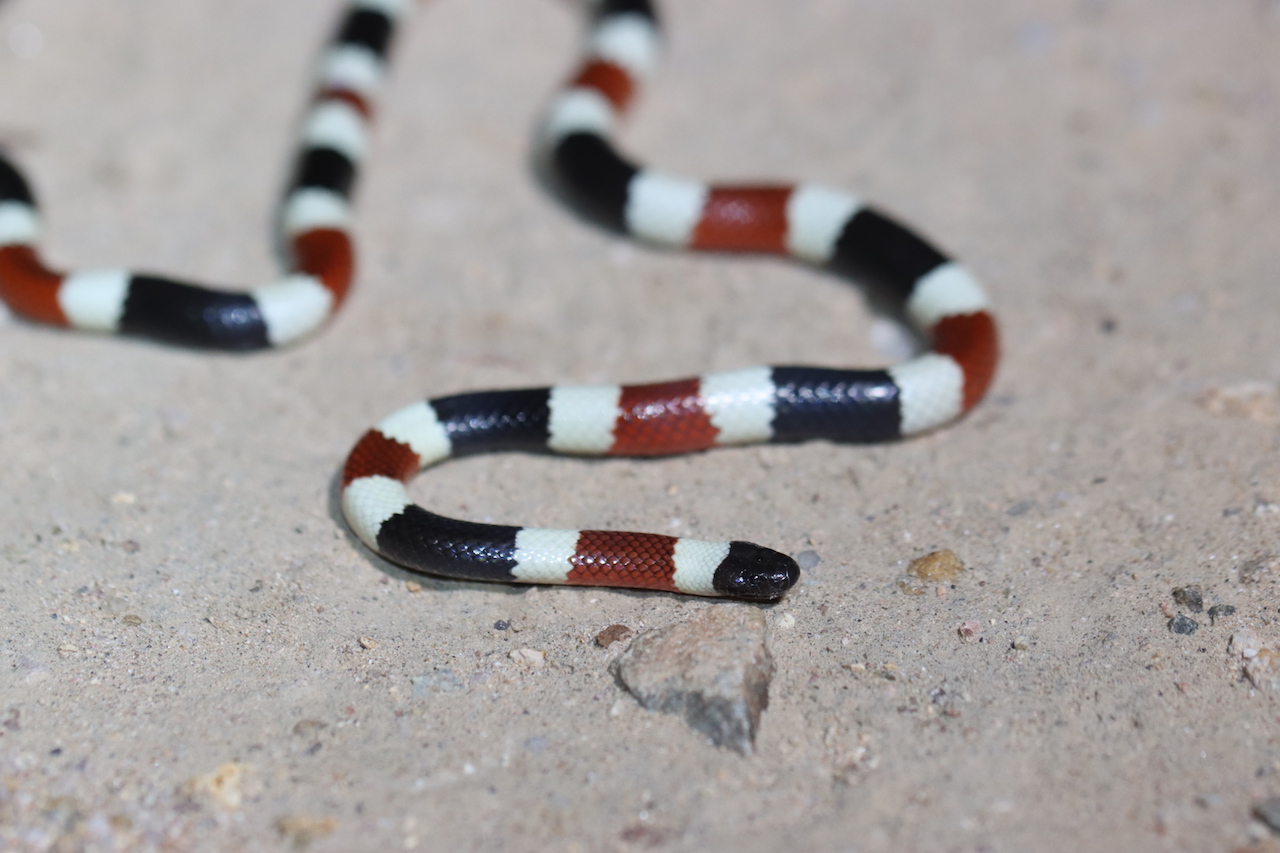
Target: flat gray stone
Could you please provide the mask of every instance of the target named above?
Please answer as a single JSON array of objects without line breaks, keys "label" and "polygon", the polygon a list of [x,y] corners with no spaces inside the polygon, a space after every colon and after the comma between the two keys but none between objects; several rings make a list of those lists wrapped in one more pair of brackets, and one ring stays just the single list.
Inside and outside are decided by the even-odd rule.
[{"label": "flat gray stone", "polygon": [[616,676],[646,709],[681,715],[692,728],[707,735],[714,744],[748,755],[752,752],[760,715],[768,704],[768,688],[775,668],[767,642],[767,624],[764,614],[753,607],[727,604],[706,608],[687,621],[649,631],[635,639],[629,648],[611,665]]},{"label": "flat gray stone", "polygon": [[1280,832],[1280,797],[1272,797],[1255,805],[1253,811],[1254,816],[1261,820],[1274,831]]}]

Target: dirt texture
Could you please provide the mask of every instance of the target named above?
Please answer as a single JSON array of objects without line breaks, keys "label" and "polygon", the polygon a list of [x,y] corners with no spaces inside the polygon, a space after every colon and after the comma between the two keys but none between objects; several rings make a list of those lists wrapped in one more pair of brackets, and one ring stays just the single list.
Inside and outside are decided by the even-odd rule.
[{"label": "dirt texture", "polygon": [[[900,444],[743,447],[662,460],[587,460],[501,454],[450,462],[415,479],[410,492],[425,507],[461,518],[559,528],[614,528],[754,541],[804,558],[800,584],[765,614],[776,670],[751,757],[712,745],[677,716],[643,710],[609,671],[627,643],[596,644],[610,625],[644,633],[718,606],[715,601],[581,588],[509,588],[414,577],[375,557],[348,533],[336,504],[336,477],[346,452],[372,422],[422,396],[569,382],[645,382],[761,364],[884,365],[884,332],[850,284],[782,261],[650,251],[583,223],[542,190],[529,167],[534,120],[576,58],[583,16],[559,0],[433,0],[405,23],[355,203],[360,274],[346,308],[321,335],[290,350],[240,357],[2,322],[0,346],[0,849],[19,851],[736,851],[1274,851],[1267,822],[1280,791],[1280,556],[1280,286],[1280,4],[1272,0],[918,0],[667,0],[668,57],[622,137],[629,153],[671,172],[717,179],[807,179],[846,189],[901,215],[969,265],[989,288],[1005,353],[991,396],[960,424]],[[0,141],[29,174],[42,204],[47,257],[66,268],[126,267],[246,288],[277,276],[270,233],[317,55],[342,5],[334,0],[0,0]],[[949,580],[907,575],[913,559],[950,549],[965,568]]]}]

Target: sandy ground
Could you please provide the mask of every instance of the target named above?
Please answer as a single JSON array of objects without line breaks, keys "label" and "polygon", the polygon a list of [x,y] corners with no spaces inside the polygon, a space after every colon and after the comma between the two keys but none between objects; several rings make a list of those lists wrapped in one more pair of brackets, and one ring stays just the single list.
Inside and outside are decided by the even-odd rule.
[{"label": "sandy ground", "polygon": [[[362,273],[348,307],[321,336],[289,351],[237,358],[6,323],[0,336],[0,690],[0,850],[148,850],[779,851],[1272,850],[1252,806],[1280,792],[1280,695],[1246,682],[1227,642],[1242,630],[1275,644],[1280,513],[1276,224],[1280,219],[1280,4],[1261,0],[919,0],[690,0],[666,3],[671,55],[625,137],[629,150],[671,171],[716,178],[805,178],[847,188],[900,213],[968,262],[990,286],[1007,350],[992,396],[962,424],[901,445],[749,447],[658,461],[588,461],[501,455],[451,463],[414,481],[414,497],[445,514],[551,527],[616,527],[752,540],[822,560],[768,616],[777,671],[754,757],[713,748],[676,718],[643,711],[616,685],[594,635],[615,622],[643,631],[722,604],[659,594],[410,581],[355,542],[335,509],[335,473],[365,426],[415,398],[477,388],[662,379],[761,363],[878,364],[869,315],[846,283],[780,262],[651,252],[582,225],[537,187],[528,164],[531,125],[576,52],[580,16],[556,0],[441,0],[424,4],[404,31],[357,204]],[[0,138],[33,178],[47,219],[46,253],[61,266],[127,266],[245,287],[276,275],[267,234],[313,62],[340,5],[334,0],[5,0],[0,3]],[[937,548],[954,549],[970,568],[950,585],[900,585],[908,561]],[[1192,584],[1236,614],[1213,619],[1173,602],[1172,589]],[[521,647],[546,653],[540,670],[509,659]],[[1194,635],[1168,629],[1179,611],[1199,622]]]}]

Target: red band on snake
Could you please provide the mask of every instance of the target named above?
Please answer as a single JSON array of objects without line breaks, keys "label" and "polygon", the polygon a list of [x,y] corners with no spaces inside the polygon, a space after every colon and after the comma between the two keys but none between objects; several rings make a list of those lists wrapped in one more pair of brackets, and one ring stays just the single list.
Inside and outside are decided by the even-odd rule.
[{"label": "red band on snake", "polygon": [[37,253],[39,222],[33,192],[15,165],[0,156],[0,299],[17,315],[36,322],[88,331],[137,335],[187,346],[231,350],[251,350],[290,344],[316,331],[341,306],[354,276],[354,253],[349,230],[349,198],[357,170],[365,154],[367,129],[374,98],[384,76],[387,51],[404,0],[352,0],[318,68],[315,95],[303,123],[294,173],[279,212],[288,274],[280,280],[243,293],[217,290],[164,277],[121,270],[83,270],[64,274],[48,267]]},{"label": "red band on snake", "polygon": [[661,455],[753,442],[792,442],[818,438],[844,442],[886,441],[946,425],[980,401],[993,377],[998,357],[997,331],[984,292],[972,275],[905,226],[845,193],[810,184],[715,186],[636,165],[615,150],[611,134],[642,82],[654,70],[661,42],[651,0],[597,0],[592,6],[585,58],[549,108],[540,139],[546,171],[565,200],[580,213],[619,233],[662,247],[782,254],[874,287],[914,329],[929,348],[913,360],[882,370],[850,370],[822,367],[760,367],[649,385],[573,386],[464,394],[418,402],[391,415],[365,434],[347,460],[342,480],[343,511],[358,537],[381,555],[410,569],[465,580],[618,586],[775,601],[797,581],[799,569],[787,554],[742,541],[711,542],[641,533],[549,529],[481,524],[441,517],[411,503],[404,485],[418,470],[456,455],[516,449],[590,455]]}]

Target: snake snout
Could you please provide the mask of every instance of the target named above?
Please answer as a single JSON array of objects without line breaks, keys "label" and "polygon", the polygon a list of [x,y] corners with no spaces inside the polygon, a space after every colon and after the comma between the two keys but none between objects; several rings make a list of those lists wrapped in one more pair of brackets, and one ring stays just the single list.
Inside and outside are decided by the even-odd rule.
[{"label": "snake snout", "polygon": [[713,582],[716,591],[725,596],[754,601],[773,601],[782,597],[798,580],[800,570],[795,560],[784,554],[749,542],[735,541],[730,543],[730,553],[716,570]]}]

